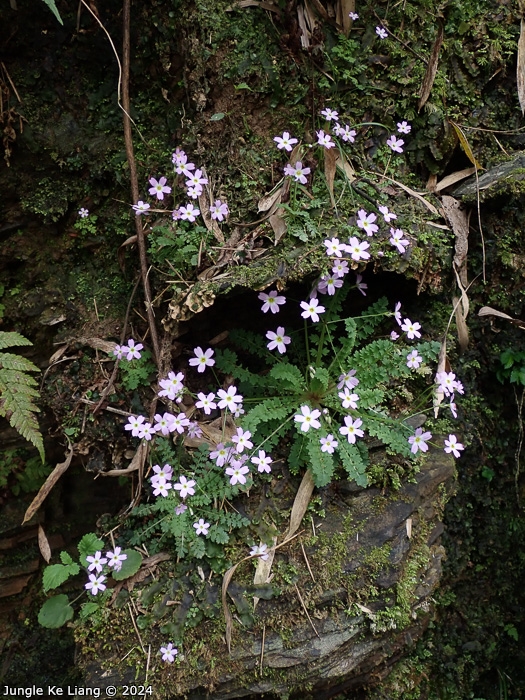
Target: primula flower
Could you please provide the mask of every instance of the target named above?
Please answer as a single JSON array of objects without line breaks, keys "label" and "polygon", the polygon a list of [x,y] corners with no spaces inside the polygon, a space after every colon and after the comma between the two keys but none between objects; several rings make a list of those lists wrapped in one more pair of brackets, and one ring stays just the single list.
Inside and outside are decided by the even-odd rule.
[{"label": "primula flower", "polygon": [[403,122],[397,123],[397,129],[399,133],[407,134],[410,133],[412,127],[405,121],[401,121]]},{"label": "primula flower", "polygon": [[171,482],[167,482],[157,481],[154,485],[153,495],[158,496],[160,495],[164,497],[168,497],[168,492],[172,487]]},{"label": "primula flower", "polygon": [[87,556],[86,561],[90,563],[89,568],[88,566],[88,571],[92,571],[101,572],[103,567],[103,565],[107,563],[107,559],[102,557],[102,552],[98,551],[92,556]]},{"label": "primula flower", "polygon": [[349,387],[345,387],[343,392],[339,392],[338,395],[342,402],[342,407],[346,409],[348,408],[357,409],[357,401],[359,400],[359,396],[354,393],[350,393]]},{"label": "primula flower", "polygon": [[277,291],[271,291],[268,295],[262,292],[258,295],[258,299],[264,302],[262,308],[262,313],[267,313],[269,309],[273,313],[277,313],[280,309],[279,306],[286,303],[286,297],[278,295]]},{"label": "primula flower", "polygon": [[196,200],[201,195],[203,191],[202,187],[199,183],[198,185],[190,186],[187,189],[187,195],[192,199]]},{"label": "primula flower", "polygon": [[378,226],[374,223],[378,217],[373,213],[368,215],[366,211],[361,209],[358,212],[357,226],[361,228],[366,232],[368,236],[372,236],[376,232],[378,231]]},{"label": "primula flower", "polygon": [[192,222],[196,221],[196,217],[200,215],[200,210],[192,206],[194,205],[190,203],[185,206],[179,207],[180,218]]},{"label": "primula flower", "polygon": [[210,207],[211,218],[218,221],[223,222],[224,218],[228,216],[229,212],[228,205],[220,200],[215,200],[214,205]]},{"label": "primula flower", "polygon": [[338,277],[344,277],[349,271],[348,261],[344,260],[342,261],[336,260],[332,269],[333,274],[337,274]]},{"label": "primula flower", "polygon": [[173,422],[172,424],[175,431],[179,434],[183,434],[185,427],[189,425],[190,420],[186,417],[185,413],[182,412],[174,416]]},{"label": "primula flower", "polygon": [[294,138],[291,138],[289,132],[284,131],[282,137],[277,136],[273,138],[277,145],[277,149],[284,149],[289,152],[292,151],[292,145],[298,143],[298,140]]},{"label": "primula flower", "polygon": [[334,295],[337,288],[341,288],[343,285],[343,280],[339,277],[333,274],[331,275],[326,275],[322,277],[317,286],[318,291],[323,294],[328,293],[328,295]]},{"label": "primula flower", "polygon": [[182,503],[175,508],[175,515],[180,515],[184,513],[188,508],[189,507]]},{"label": "primula flower", "polygon": [[359,380],[355,376],[357,370],[352,369],[348,373],[344,373],[339,376],[337,387],[339,390],[346,386],[349,390],[354,388],[359,385]]},{"label": "primula flower", "polygon": [[454,418],[457,418],[457,414],[456,405],[452,400],[449,405],[450,410]]},{"label": "primula flower", "polygon": [[161,647],[160,652],[162,655],[162,660],[169,663],[174,663],[175,657],[178,653],[178,648],[174,647],[172,643],[170,643],[165,647]]},{"label": "primula flower", "polygon": [[126,560],[128,556],[124,553],[121,553],[121,547],[115,547],[114,551],[107,551],[106,555],[108,559],[108,565],[116,571],[120,571],[122,567],[122,562]]},{"label": "primula flower", "polygon": [[419,338],[421,337],[421,332],[420,334],[419,330],[422,326],[417,322],[412,323],[409,319],[405,319],[401,325],[401,329],[407,333],[408,339]]},{"label": "primula flower", "polygon": [[320,438],[321,451],[329,454],[333,454],[338,445],[338,443],[334,438],[333,434],[329,434],[325,437]]},{"label": "primula flower", "polygon": [[230,484],[235,485],[238,483],[242,485],[246,483],[247,479],[245,475],[249,473],[249,467],[241,464],[235,464],[237,465],[226,468],[225,474],[230,477]]},{"label": "primula flower", "polygon": [[294,177],[295,181],[305,184],[307,183],[307,175],[310,174],[311,170],[309,167],[304,167],[301,161],[297,161],[293,167],[290,174]]},{"label": "primula flower", "polygon": [[225,447],[224,443],[220,443],[216,445],[216,450],[210,452],[209,457],[211,460],[215,460],[217,466],[222,467],[229,461],[233,451],[232,447]]},{"label": "primula flower", "polygon": [[388,37],[388,33],[386,29],[380,26],[376,26],[375,31],[379,38],[381,39],[385,39]]},{"label": "primula flower", "polygon": [[166,185],[167,179],[162,176],[158,182],[155,178],[152,178],[148,181],[151,186],[149,190],[149,195],[155,195],[159,201],[164,199],[164,194],[168,194],[172,191],[171,187]]},{"label": "primula flower", "polygon": [[128,349],[127,346],[121,346],[117,344],[113,350],[113,355],[115,355],[117,359],[121,360],[127,352]]},{"label": "primula flower", "polygon": [[198,186],[208,184],[208,179],[199,168],[195,172],[189,175],[186,184],[187,187]]},{"label": "primula flower", "polygon": [[198,522],[194,523],[193,526],[196,530],[196,535],[201,535],[201,534],[205,536],[208,534],[208,529],[209,531],[210,524],[206,522],[201,518]]},{"label": "primula flower", "polygon": [[391,331],[390,335],[390,339],[394,341],[400,338],[399,334],[396,331]]},{"label": "primula flower", "polygon": [[401,153],[403,152],[403,148],[404,142],[402,139],[397,139],[396,135],[391,135],[389,139],[387,140],[386,144],[390,147],[392,151],[396,152]]},{"label": "primula flower", "polygon": [[258,450],[258,456],[253,456],[250,461],[257,466],[258,472],[263,473],[263,472],[270,473],[271,469],[270,465],[272,461],[271,457],[268,454],[267,456],[264,450]]},{"label": "primula flower", "polygon": [[345,125],[344,129],[341,129],[339,133],[340,139],[341,137],[343,141],[353,143],[355,142],[355,137],[357,132],[353,129],[350,129],[349,125]]},{"label": "primula flower", "polygon": [[300,305],[303,310],[301,316],[306,319],[310,318],[314,322],[319,322],[319,314],[324,313],[325,311],[325,307],[319,304],[318,300],[314,298],[310,298],[309,302],[302,301]]},{"label": "primula flower", "polygon": [[349,415],[344,418],[345,426],[339,427],[339,431],[342,435],[346,435],[349,443],[354,444],[357,437],[362,437],[365,433],[359,428],[362,424],[362,420],[358,418],[353,421]]},{"label": "primula flower", "polygon": [[452,372],[440,372],[436,374],[436,381],[438,384],[438,391],[440,391],[447,396],[453,397],[455,390],[462,394],[464,393],[463,386],[456,378],[456,375]]},{"label": "primula flower", "polygon": [[425,443],[432,438],[432,434],[429,432],[423,432],[423,428],[417,428],[414,435],[408,438],[408,441],[411,446],[411,453],[416,454],[418,450],[424,452],[428,451],[428,445]]},{"label": "primula flower", "polygon": [[136,205],[132,205],[132,209],[135,210],[136,215],[140,215],[147,212],[150,208],[150,204],[139,200],[139,201]]},{"label": "primula flower", "polygon": [[204,352],[200,346],[194,349],[195,358],[191,358],[189,361],[189,366],[197,366],[198,370],[196,370],[200,373],[204,372],[207,366],[212,366],[215,364],[215,360],[212,357],[214,353],[213,349],[209,348]]},{"label": "primula flower", "polygon": [[362,259],[366,260],[370,258],[370,253],[368,253],[366,249],[370,247],[366,241],[361,242],[355,237],[351,237],[347,246],[347,251],[351,256],[352,260],[358,261]]},{"label": "primula flower", "polygon": [[106,589],[105,580],[106,582],[106,577],[102,575],[98,577],[93,574],[89,574],[89,582],[85,584],[85,588],[93,595],[97,595],[98,591],[103,591]]},{"label": "primula flower", "polygon": [[192,479],[188,480],[184,475],[181,475],[178,482],[174,483],[173,486],[174,490],[178,491],[181,498],[184,499],[189,495],[194,495],[195,491],[194,486],[195,488],[196,482]]},{"label": "primula flower", "polygon": [[349,15],[350,18],[354,21],[358,19],[359,17],[359,15],[358,14],[354,12],[350,12]]},{"label": "primula flower", "polygon": [[408,239],[404,239],[404,232],[400,229],[390,228],[391,237],[389,241],[392,245],[396,247],[401,254],[405,253],[406,248],[409,244]]},{"label": "primula flower", "polygon": [[337,111],[332,110],[328,108],[325,109],[321,111],[321,115],[324,116],[327,121],[337,120],[339,115],[338,115]]},{"label": "primula flower", "polygon": [[336,144],[332,140],[331,134],[325,134],[324,130],[319,130],[321,131],[316,132],[318,140],[318,145],[320,145],[327,149],[333,148]]},{"label": "primula flower", "polygon": [[388,223],[392,220],[393,220],[397,219],[397,215],[389,211],[388,207],[384,206],[379,206],[378,208],[384,219],[386,223]]},{"label": "primula flower", "polygon": [[278,327],[276,332],[270,331],[266,332],[266,338],[270,340],[267,346],[270,351],[276,348],[283,355],[286,351],[286,345],[291,343],[291,338],[285,335],[285,331],[284,327]]},{"label": "primula flower", "polygon": [[156,477],[160,477],[166,481],[171,479],[173,475],[173,469],[171,465],[167,464],[162,467],[158,465],[154,465],[153,468]]},{"label": "primula flower", "polygon": [[203,433],[197,422],[198,421],[190,421],[187,427],[187,434],[189,438],[196,439],[202,437]]},{"label": "primula flower", "polygon": [[342,257],[342,253],[345,249],[345,245],[340,243],[339,238],[333,238],[331,239],[327,239],[323,242],[327,250],[326,251],[327,255],[331,256]]},{"label": "primula flower", "polygon": [[243,452],[244,448],[249,449],[253,447],[253,443],[249,439],[252,435],[250,431],[245,431],[240,427],[238,427],[236,432],[237,434],[232,436],[231,440],[235,445],[235,449],[238,454]]},{"label": "primula flower", "polygon": [[362,282],[362,275],[357,273],[356,278],[356,287],[359,292],[364,296],[366,296],[366,291],[364,291],[368,288],[367,284]]},{"label": "primula flower", "polygon": [[135,344],[135,341],[133,339],[129,339],[127,345],[128,346],[122,346],[123,351],[127,353],[126,358],[129,362],[133,359],[140,359],[141,355],[140,350],[142,350],[144,346],[141,343]]},{"label": "primula flower", "polygon": [[401,302],[397,302],[395,306],[394,313],[394,317],[399,326],[403,325],[402,324],[402,315],[400,311],[401,307]]},{"label": "primula flower", "polygon": [[175,400],[179,401],[180,397],[179,396],[183,389],[183,383],[184,375],[180,372],[175,375],[175,372],[170,372],[167,379],[160,380],[158,385],[162,388],[158,393],[159,398],[166,397],[170,400]]},{"label": "primula flower", "polygon": [[89,216],[89,212],[86,208],[82,208],[78,211],[78,215],[82,218],[85,218]]},{"label": "primula flower", "polygon": [[407,358],[406,365],[410,368],[415,369],[419,368],[423,358],[418,355],[418,350],[413,350],[407,354]]},{"label": "primula flower", "polygon": [[447,453],[453,453],[454,457],[459,458],[460,456],[460,451],[464,450],[464,447],[461,443],[457,442],[457,437],[453,434],[449,434],[448,439],[449,440],[445,439],[444,442],[445,445],[444,450]]},{"label": "primula flower", "polygon": [[147,441],[151,441],[156,432],[155,427],[151,425],[148,421],[142,424],[138,434],[138,437]]},{"label": "primula flower", "polygon": [[138,437],[146,417],[140,416],[130,416],[128,419],[128,424],[124,425],[125,430],[130,430],[133,437]]},{"label": "primula flower", "polygon": [[267,544],[261,544],[259,545],[252,545],[251,547],[250,556],[260,558],[264,561],[268,560],[269,556],[269,553],[267,553]]},{"label": "primula flower", "polygon": [[294,416],[295,422],[300,423],[300,430],[307,433],[311,426],[312,428],[317,429],[320,427],[320,423],[317,419],[320,417],[321,413],[318,409],[311,410],[309,406],[303,405],[300,409],[301,413]]},{"label": "primula flower", "polygon": [[234,386],[230,386],[227,391],[219,389],[217,393],[220,400],[217,406],[221,409],[226,409],[227,407],[230,411],[235,412],[238,406],[237,405],[242,403],[243,396],[237,394],[237,388]]},{"label": "primula flower", "polygon": [[212,409],[216,409],[218,404],[214,403],[215,395],[214,393],[210,393],[206,396],[203,392],[199,392],[197,396],[199,400],[195,405],[198,408],[202,408],[206,415],[210,415]]},{"label": "primula flower", "polygon": [[166,436],[175,430],[174,421],[175,417],[172,413],[165,412],[163,415],[155,414],[154,419],[156,421],[154,425],[156,432]]}]

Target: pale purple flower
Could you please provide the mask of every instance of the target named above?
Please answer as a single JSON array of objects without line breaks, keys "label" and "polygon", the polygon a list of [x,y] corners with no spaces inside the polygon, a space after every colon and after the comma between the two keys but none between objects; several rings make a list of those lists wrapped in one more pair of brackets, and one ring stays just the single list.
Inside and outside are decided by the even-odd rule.
[{"label": "pale purple flower", "polygon": [[188,511],[188,506],[183,503],[179,503],[175,509],[175,515],[179,515],[183,514],[187,509]]},{"label": "pale purple flower", "polygon": [[239,484],[243,485],[246,483],[247,479],[245,475],[249,473],[249,467],[242,464],[236,464],[225,469],[225,474],[230,477],[230,484],[233,485]]},{"label": "pale purple flower", "polygon": [[453,434],[449,434],[448,439],[449,440],[445,439],[444,442],[445,445],[444,450],[447,453],[453,453],[454,457],[459,458],[460,456],[460,451],[464,450],[464,447],[461,443],[457,442],[457,437]]},{"label": "pale purple flower", "polygon": [[407,333],[408,339],[420,338],[422,334],[418,331],[422,326],[417,322],[412,323],[408,318],[403,321],[401,325],[401,329]]},{"label": "pale purple flower", "polygon": [[333,133],[337,136],[340,136],[343,131],[344,131],[340,124],[337,122],[336,122],[332,125],[332,129]]},{"label": "pale purple flower", "polygon": [[200,373],[204,372],[207,366],[213,366],[215,363],[215,361],[212,357],[214,353],[213,349],[209,348],[205,351],[199,346],[194,349],[195,358],[191,358],[189,361],[189,366],[197,366],[197,371]]},{"label": "pale purple flower", "polygon": [[419,355],[417,350],[413,350],[407,354],[407,359],[406,364],[408,368],[415,369],[419,368],[423,358]]},{"label": "pale purple flower", "polygon": [[326,275],[321,278],[317,286],[318,291],[323,294],[334,295],[337,288],[341,288],[343,285],[343,280],[338,276],[333,274],[331,275]]},{"label": "pale purple flower", "polygon": [[401,307],[401,302],[397,302],[395,306],[394,313],[394,317],[399,326],[403,325],[402,324],[402,315],[400,311]]},{"label": "pale purple flower", "polygon": [[213,219],[222,222],[224,218],[228,216],[229,212],[228,205],[220,200],[215,200],[214,205],[210,207],[211,217]]},{"label": "pale purple flower", "polygon": [[449,407],[454,418],[457,418],[457,409],[456,405],[452,400],[449,405]]},{"label": "pale purple flower", "polygon": [[396,331],[391,331],[390,335],[390,339],[393,341],[397,340],[400,336],[399,335]]},{"label": "pale purple flower", "polygon": [[196,535],[201,535],[201,534],[205,536],[208,534],[208,529],[209,531],[210,524],[206,522],[201,518],[198,522],[194,523],[193,526],[196,530]]},{"label": "pale purple flower", "polygon": [[292,172],[287,174],[291,174],[294,177],[295,181],[305,184],[307,183],[307,175],[310,174],[311,170],[309,167],[304,167],[301,161],[297,161],[293,167]]},{"label": "pale purple flower", "polygon": [[216,450],[210,451],[209,458],[212,460],[214,460],[217,466],[221,467],[228,463],[232,455],[233,451],[232,447],[226,447],[223,442],[216,445]]},{"label": "pale purple flower", "polygon": [[294,138],[291,138],[289,132],[285,131],[281,137],[277,136],[273,139],[276,143],[278,149],[284,149],[289,152],[292,151],[292,145],[298,143],[298,140]]},{"label": "pale purple flower", "polygon": [[172,413],[165,412],[163,415],[159,414],[155,414],[154,418],[155,422],[154,426],[157,433],[167,436],[176,429],[173,423],[175,417]]},{"label": "pale purple flower", "polygon": [[151,441],[156,432],[155,426],[150,425],[152,424],[148,422],[144,422],[141,427],[138,434],[138,437],[147,441]]},{"label": "pale purple flower", "polygon": [[343,392],[339,392],[338,395],[342,402],[342,407],[346,409],[350,408],[357,409],[357,401],[359,400],[359,396],[354,393],[350,393],[349,387],[345,387]]},{"label": "pale purple flower", "polygon": [[349,443],[354,444],[357,437],[362,437],[365,433],[359,428],[362,424],[362,420],[358,418],[355,419],[355,421],[349,416],[345,416],[344,419],[345,426],[340,427],[339,430],[340,434],[346,435]]},{"label": "pale purple flower", "polygon": [[336,144],[332,140],[331,134],[325,134],[324,130],[319,130],[321,131],[316,132],[318,140],[318,145],[320,145],[327,149],[333,148]]},{"label": "pale purple flower", "polygon": [[321,413],[318,409],[311,410],[309,406],[303,405],[300,409],[301,413],[294,416],[295,422],[299,423],[301,431],[306,432],[311,428],[317,429],[320,427],[320,423],[317,419],[320,417]]},{"label": "pale purple flower", "polygon": [[[332,270],[333,274],[337,274],[338,277],[343,277],[349,272],[349,268],[347,260],[336,260],[333,265]],[[345,248],[346,250],[346,245]]]},{"label": "pale purple flower", "polygon": [[180,162],[186,162],[187,160],[187,156],[184,150],[179,147],[177,147],[175,151],[172,155],[172,162],[173,164],[177,164]]},{"label": "pale purple flower", "polygon": [[432,438],[432,434],[429,432],[423,432],[423,428],[417,428],[414,435],[408,438],[408,441],[411,446],[411,453],[416,454],[418,450],[424,452],[428,451],[428,445],[425,443]]},{"label": "pale purple flower", "polygon": [[239,426],[236,431],[236,435],[233,435],[231,439],[235,446],[235,449],[238,454],[241,454],[245,448],[249,449],[253,447],[253,444],[250,440],[251,435],[252,435],[250,431],[245,431]]},{"label": "pale purple flower", "polygon": [[161,177],[158,181],[154,178],[150,178],[149,183],[152,186],[149,190],[149,195],[155,195],[159,201],[164,199],[164,194],[171,194],[172,188],[166,185],[167,180],[165,177]]},{"label": "pale purple flower", "polygon": [[337,120],[339,115],[338,115],[337,111],[332,110],[328,108],[325,109],[321,111],[321,115],[324,116],[327,121]]},{"label": "pale purple flower", "polygon": [[133,359],[140,359],[141,355],[140,350],[142,350],[144,346],[141,343],[135,344],[135,341],[133,339],[129,339],[127,345],[128,346],[122,346],[123,352],[127,353],[126,358],[129,362]]},{"label": "pale purple flower", "polygon": [[354,12],[350,12],[349,15],[350,18],[354,21],[358,19],[359,17],[359,15],[358,14]]},{"label": "pale purple flower", "polygon": [[381,39],[385,39],[388,37],[388,33],[386,29],[380,26],[376,26],[375,31],[379,38]]},{"label": "pale purple flower", "polygon": [[347,246],[347,251],[351,256],[352,260],[358,261],[362,259],[366,260],[370,258],[370,253],[368,253],[366,249],[370,247],[366,241],[360,241],[355,237],[351,237]]},{"label": "pale purple flower", "polygon": [[220,400],[218,404],[218,408],[223,409],[228,408],[230,411],[235,412],[238,406],[237,405],[242,403],[243,396],[237,394],[237,388],[234,386],[230,386],[227,391],[219,389],[217,393]]},{"label": "pale purple flower", "polygon": [[269,309],[273,313],[277,313],[280,309],[279,306],[286,303],[286,297],[278,295],[277,291],[271,291],[268,295],[262,292],[258,295],[258,299],[264,302],[262,308],[262,313],[267,313]]},{"label": "pale purple flower", "polygon": [[122,567],[122,562],[126,560],[128,556],[124,553],[121,553],[121,547],[115,547],[114,551],[109,551],[105,554],[108,558],[108,565],[116,571],[120,571]]},{"label": "pale purple flower", "polygon": [[404,232],[400,229],[390,228],[391,237],[389,241],[392,245],[396,247],[401,254],[405,253],[406,248],[409,244],[409,240],[404,238]]},{"label": "pale purple flower", "polygon": [[366,296],[366,291],[364,290],[367,290],[368,286],[367,284],[362,282],[362,275],[357,273],[356,278],[356,287],[360,293],[364,296]]},{"label": "pale purple flower", "polygon": [[404,142],[402,139],[397,139],[396,135],[391,135],[389,139],[388,139],[386,143],[390,147],[392,151],[396,152],[401,153],[403,152],[403,148]]},{"label": "pale purple flower", "polygon": [[260,558],[264,561],[268,560],[269,556],[269,553],[267,553],[267,544],[261,544],[259,545],[252,545],[251,547],[250,556]]},{"label": "pale purple flower", "polygon": [[102,552],[98,551],[92,556],[87,556],[86,561],[90,563],[88,567],[88,571],[92,571],[94,570],[98,573],[102,571],[103,565],[107,563],[107,559],[102,557]]},{"label": "pale purple flower", "polygon": [[359,385],[359,380],[355,376],[357,370],[352,369],[348,373],[344,373],[339,376],[337,387],[339,390],[346,386],[349,390],[354,388]]},{"label": "pale purple flower", "polygon": [[361,228],[366,232],[368,236],[372,236],[376,232],[378,231],[378,226],[374,223],[378,217],[373,213],[367,214],[366,211],[361,209],[358,212],[357,226]]},{"label": "pale purple flower", "polygon": [[78,211],[78,215],[82,218],[85,218],[89,216],[89,212],[86,208],[82,208]]},{"label": "pale purple flower", "polygon": [[330,256],[342,257],[342,253],[345,249],[345,244],[341,244],[338,238],[325,239],[324,243],[326,250],[327,255]]},{"label": "pale purple flower", "polygon": [[463,385],[456,379],[456,375],[452,372],[438,372],[436,375],[436,383],[438,383],[438,391],[442,391],[444,395],[449,396],[453,396],[456,390],[457,391],[462,394],[463,393]]},{"label": "pale purple flower", "polygon": [[344,129],[340,130],[339,135],[342,139],[343,141],[353,143],[355,142],[355,137],[357,132],[353,129],[350,129],[349,125],[345,125]]},{"label": "pale purple flower", "polygon": [[198,208],[194,208],[192,203],[190,203],[185,206],[179,207],[180,218],[192,222],[196,221],[196,217],[200,215],[200,211]]},{"label": "pale purple flower", "polygon": [[403,122],[397,123],[397,129],[399,133],[407,134],[410,133],[412,127],[405,121],[401,121]]},{"label": "pale purple flower", "polygon": [[179,478],[178,482],[174,483],[173,486],[174,490],[179,491],[178,495],[184,500],[188,495],[194,495],[195,491],[194,486],[195,488],[196,482],[192,479],[188,480],[183,474]]},{"label": "pale purple flower", "polygon": [[179,434],[183,434],[185,429],[189,424],[189,420],[186,416],[184,412],[175,415],[172,422],[173,427],[175,431]]},{"label": "pale purple flower", "polygon": [[121,346],[117,344],[113,350],[113,355],[115,355],[117,359],[122,360],[125,354],[127,354],[128,349],[127,346]]},{"label": "pale purple flower", "polygon": [[253,456],[250,461],[257,466],[258,472],[263,473],[263,472],[270,473],[271,469],[270,465],[272,461],[271,457],[266,454],[264,450],[258,450],[258,456]]},{"label": "pale purple flower", "polygon": [[200,169],[196,169],[194,173],[192,173],[188,176],[188,180],[186,182],[186,186],[188,187],[201,185],[208,184],[208,180],[207,178]]},{"label": "pale purple flower", "polygon": [[397,215],[389,211],[388,207],[386,206],[379,206],[378,208],[384,219],[386,223],[388,223],[392,220],[393,220],[397,219]]},{"label": "pale purple flower", "polygon": [[325,437],[320,438],[321,451],[329,454],[333,454],[335,450],[338,446],[338,442],[334,438],[333,434],[329,434]]},{"label": "pale purple flower", "polygon": [[168,492],[172,487],[172,482],[159,480],[151,484],[154,488],[153,493],[154,496],[159,496],[166,497],[168,496]]},{"label": "pale purple flower", "polygon": [[170,643],[165,647],[161,647],[160,652],[162,655],[162,660],[169,663],[173,663],[178,652],[177,648],[172,645],[174,644]]},{"label": "pale purple flower", "polygon": [[139,201],[136,205],[132,205],[132,209],[135,210],[136,215],[140,215],[147,212],[150,208],[150,204],[139,200]]},{"label": "pale purple flower", "polygon": [[146,421],[144,416],[130,416],[128,419],[128,424],[124,425],[125,430],[132,431],[131,433],[133,437],[139,437],[139,434],[142,428],[142,424]]},{"label": "pale purple flower", "polygon": [[319,314],[324,313],[325,311],[325,307],[319,304],[318,300],[312,297],[308,302],[304,301],[300,302],[300,305],[303,310],[301,314],[302,318],[308,319],[309,318],[314,322],[319,322]]},{"label": "pale purple flower", "polygon": [[190,198],[195,200],[199,198],[202,194],[203,190],[202,185],[198,184],[197,185],[193,185],[188,187],[187,190],[187,194]]},{"label": "pale purple flower", "polygon": [[266,345],[270,351],[276,349],[283,355],[286,351],[286,345],[291,343],[291,338],[285,335],[285,327],[278,327],[276,332],[270,331],[266,332],[266,338],[271,341]]},{"label": "pale purple flower", "polygon": [[97,595],[98,591],[104,591],[106,588],[105,582],[107,578],[101,574],[98,578],[95,574],[89,574],[89,582],[85,584],[85,588],[93,595]]},{"label": "pale purple flower", "polygon": [[194,439],[202,437],[203,433],[197,421],[190,421],[187,427],[187,433],[188,437]]},{"label": "pale purple flower", "polygon": [[204,394],[203,392],[199,392],[197,396],[199,400],[196,402],[195,406],[198,408],[202,408],[206,415],[210,415],[212,409],[217,408],[217,404],[214,401],[215,397],[215,393]]},{"label": "pale purple flower", "polygon": [[287,164],[286,164],[283,170],[285,176],[293,177],[295,172],[295,170],[293,166],[289,163]]},{"label": "pale purple flower", "polygon": [[151,478],[163,479],[165,482],[171,479],[173,475],[173,469],[171,465],[167,464],[162,467],[158,465],[153,465],[153,471],[155,472],[155,476]]},{"label": "pale purple flower", "polygon": [[177,221],[181,219],[181,214],[179,210],[178,209],[172,211],[172,219],[175,221]]},{"label": "pale purple flower", "polygon": [[183,389],[183,383],[184,375],[180,372],[175,375],[175,372],[170,372],[167,379],[160,380],[158,385],[162,388],[158,393],[159,398],[166,397],[170,400],[178,400],[179,396]]}]

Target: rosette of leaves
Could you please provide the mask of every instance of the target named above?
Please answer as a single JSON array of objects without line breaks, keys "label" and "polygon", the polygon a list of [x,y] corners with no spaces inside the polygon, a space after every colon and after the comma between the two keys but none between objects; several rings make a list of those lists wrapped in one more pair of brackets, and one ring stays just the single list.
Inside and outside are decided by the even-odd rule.
[{"label": "rosette of leaves", "polygon": [[31,342],[21,335],[15,332],[0,332],[0,416],[5,417],[13,427],[26,439],[36,447],[43,462],[44,460],[44,451],[43,440],[35,414],[40,410],[34,403],[34,398],[40,396],[36,387],[37,383],[30,373],[40,371],[36,365],[27,359],[9,352],[1,352],[6,348],[14,346],[32,346]]}]

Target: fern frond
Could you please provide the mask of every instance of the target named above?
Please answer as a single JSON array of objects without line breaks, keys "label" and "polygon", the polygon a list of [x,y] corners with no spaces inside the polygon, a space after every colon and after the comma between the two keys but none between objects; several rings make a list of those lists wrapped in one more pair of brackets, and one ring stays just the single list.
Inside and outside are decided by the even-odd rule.
[{"label": "fern frond", "polygon": [[[40,371],[38,367],[28,360],[10,353],[0,352],[0,416],[6,417],[11,426],[36,447],[44,462],[44,453],[43,440],[35,414],[39,410],[32,399],[40,395],[36,388],[38,382],[28,373]],[[10,347],[14,345],[31,345],[32,343],[16,332],[0,332],[0,348]]]},{"label": "fern frond", "polygon": [[331,481],[335,467],[333,458],[329,453],[321,451],[321,445],[317,432],[307,432],[306,439],[306,447],[309,458],[309,467],[313,477],[315,485],[318,487],[326,486]]}]

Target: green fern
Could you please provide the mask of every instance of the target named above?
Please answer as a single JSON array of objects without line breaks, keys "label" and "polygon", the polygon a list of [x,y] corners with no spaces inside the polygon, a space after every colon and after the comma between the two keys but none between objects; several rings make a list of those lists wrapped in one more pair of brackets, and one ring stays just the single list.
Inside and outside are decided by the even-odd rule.
[{"label": "green fern", "polygon": [[[39,395],[36,380],[28,373],[41,371],[31,361],[13,354],[5,352],[0,352],[0,416],[7,418],[12,427],[36,447],[43,462],[44,460],[44,451],[43,440],[35,414],[39,410],[32,400]],[[0,350],[14,346],[29,346],[33,344],[21,335],[15,332],[0,332]]]}]

